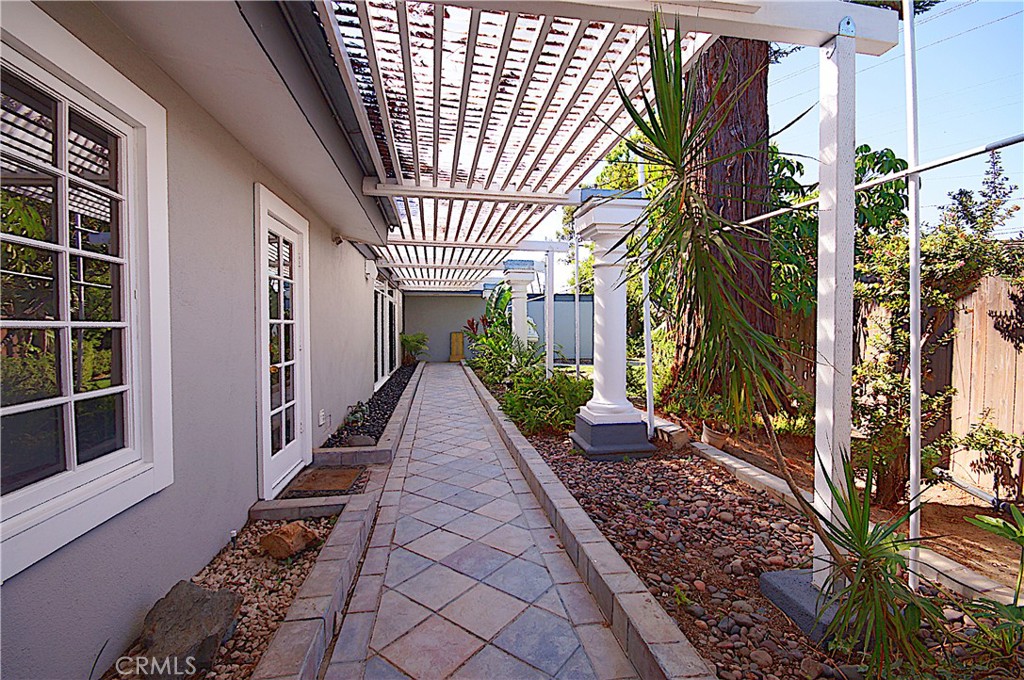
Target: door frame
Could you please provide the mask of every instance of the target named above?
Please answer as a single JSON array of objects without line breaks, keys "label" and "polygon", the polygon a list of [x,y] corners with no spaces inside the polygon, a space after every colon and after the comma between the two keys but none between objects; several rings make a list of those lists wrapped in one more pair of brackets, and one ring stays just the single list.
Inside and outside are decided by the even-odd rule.
[{"label": "door frame", "polygon": [[[257,413],[258,489],[260,499],[273,499],[299,471],[312,462],[312,431],[310,338],[309,249],[308,221],[262,184],[255,183],[255,214],[256,260],[254,268],[256,299]],[[295,335],[297,398],[297,441],[303,456],[278,479],[269,479],[266,469],[270,456],[270,420],[267,416],[267,409],[270,402],[270,352],[268,275],[266,265],[268,254],[268,231],[271,223],[278,223],[278,230],[285,229],[294,232],[299,251],[293,259],[296,275],[296,299],[292,303],[298,318],[295,324]]]}]

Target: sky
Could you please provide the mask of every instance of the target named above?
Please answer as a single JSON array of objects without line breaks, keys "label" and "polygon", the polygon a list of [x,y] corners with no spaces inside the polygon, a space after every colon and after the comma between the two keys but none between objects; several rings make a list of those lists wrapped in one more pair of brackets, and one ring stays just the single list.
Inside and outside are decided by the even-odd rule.
[{"label": "sky", "polygon": [[[919,131],[919,156],[922,164],[1024,132],[1024,1],[1012,2],[989,0],[947,0],[916,18]],[[806,155],[804,184],[817,180],[818,128],[818,49],[803,48],[769,68],[769,129],[778,131],[813,104],[814,109],[774,140],[783,153]],[[900,158],[906,158],[907,142],[902,25],[899,45],[880,57],[857,55],[856,98],[857,145],[866,144],[875,149],[890,147]],[[932,170],[923,175],[920,202],[922,222],[934,224],[950,192],[963,188],[979,191],[987,162],[987,154]],[[1017,188],[1012,195],[1018,205],[1024,205],[1024,143],[1002,150],[1003,171]],[[556,209],[530,236],[534,239],[554,238],[562,217]],[[556,269],[556,291],[567,291],[572,268],[561,263]],[[1024,230],[1024,208],[999,235],[1013,238]],[[536,252],[511,255],[536,260]],[[601,169],[597,167],[588,181]]]}]

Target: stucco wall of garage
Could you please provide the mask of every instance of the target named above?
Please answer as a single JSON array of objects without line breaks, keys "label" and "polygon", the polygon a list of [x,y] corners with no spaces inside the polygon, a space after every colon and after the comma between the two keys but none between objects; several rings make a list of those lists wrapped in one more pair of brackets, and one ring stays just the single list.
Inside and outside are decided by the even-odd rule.
[{"label": "stucco wall of garage", "polygon": [[270,173],[91,3],[45,4],[46,11],[167,109],[168,129],[174,484],[116,516],[5,582],[2,587],[2,662],[0,673],[5,679],[86,678],[104,642],[108,642],[97,668],[106,669],[134,638],[148,609],[178,581],[196,573],[228,542],[229,532],[245,524],[248,507],[257,500],[256,402],[258,369],[256,350],[254,183],[263,183],[310,221],[312,408],[315,446],[328,434],[331,426],[317,427],[315,415],[322,408],[336,427],[348,405],[367,398],[372,391],[372,283],[365,278],[362,255],[349,244],[333,245],[330,228],[285,183]]}]

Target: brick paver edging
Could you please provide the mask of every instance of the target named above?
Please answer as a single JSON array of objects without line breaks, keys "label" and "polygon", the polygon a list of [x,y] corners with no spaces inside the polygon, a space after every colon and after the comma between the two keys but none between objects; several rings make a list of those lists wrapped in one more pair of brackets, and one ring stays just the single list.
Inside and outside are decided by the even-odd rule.
[{"label": "brick paver edging", "polygon": [[317,558],[314,566],[300,588],[286,614],[284,621],[275,633],[253,674],[252,680],[315,680],[329,644],[340,626],[343,610],[374,524],[388,469],[381,467],[372,469],[365,493],[348,496],[346,504]]},{"label": "brick paver edging", "polygon": [[473,372],[464,365],[464,370],[500,436],[548,517],[568,555],[612,627],[612,631],[641,677],[647,680],[694,678],[713,680],[714,672],[679,629],[677,624],[651,595],[643,583],[605,537],[536,450],[501,411],[498,403]]},{"label": "brick paver edging", "polygon": [[427,362],[420,361],[393,412],[377,444],[373,446],[357,447],[314,447],[313,452],[314,464],[320,466],[379,464],[390,463],[393,459],[407,422],[414,396]]},{"label": "brick paver edging", "polygon": [[[966,597],[973,598],[981,596],[1008,604],[1013,601],[1013,590],[986,577],[953,560],[927,548],[920,548],[919,553],[919,572],[922,577],[941,584],[953,592]],[[799,506],[787,483],[781,478],[750,463],[702,442],[693,442],[692,446],[700,456],[720,466],[740,481],[798,510]],[[806,491],[802,491],[807,501],[812,501],[812,495]]]}]

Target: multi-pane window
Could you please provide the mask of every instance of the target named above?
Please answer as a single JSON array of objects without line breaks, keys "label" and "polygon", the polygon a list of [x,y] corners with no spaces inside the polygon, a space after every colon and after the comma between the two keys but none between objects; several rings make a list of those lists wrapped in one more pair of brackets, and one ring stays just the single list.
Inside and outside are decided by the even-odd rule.
[{"label": "multi-pane window", "polygon": [[296,377],[295,321],[294,306],[295,301],[294,260],[295,249],[292,241],[273,232],[268,232],[268,263],[270,354],[269,380],[270,390],[271,454],[275,454],[296,439],[296,413],[297,401],[295,385]]},{"label": "multi-pane window", "polygon": [[375,340],[374,371],[374,381],[378,382],[391,375],[397,367],[397,314],[396,291],[385,283],[378,281],[374,291],[374,318]]},{"label": "multi-pane window", "polygon": [[126,149],[125,135],[109,122],[101,122],[83,107],[35,84],[4,65],[2,76],[2,113],[0,119],[0,178],[2,185],[2,211],[0,283],[0,428],[2,432],[2,494],[7,494],[56,475],[75,470],[130,446],[131,387],[129,366],[130,318],[127,290],[126,189],[120,160]]}]

